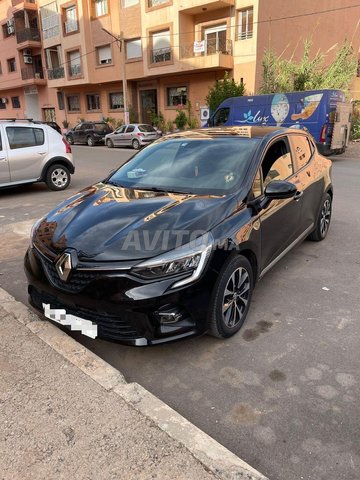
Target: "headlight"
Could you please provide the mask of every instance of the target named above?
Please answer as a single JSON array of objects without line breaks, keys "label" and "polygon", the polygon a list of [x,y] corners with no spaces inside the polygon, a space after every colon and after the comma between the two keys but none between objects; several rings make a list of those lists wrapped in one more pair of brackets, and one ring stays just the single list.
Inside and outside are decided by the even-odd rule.
[{"label": "headlight", "polygon": [[171,288],[179,287],[192,282],[199,278],[205,266],[210,255],[214,240],[210,232],[187,244],[166,253],[145,261],[135,266],[132,270],[133,273],[146,279],[155,279],[188,272],[189,276],[174,283]]}]

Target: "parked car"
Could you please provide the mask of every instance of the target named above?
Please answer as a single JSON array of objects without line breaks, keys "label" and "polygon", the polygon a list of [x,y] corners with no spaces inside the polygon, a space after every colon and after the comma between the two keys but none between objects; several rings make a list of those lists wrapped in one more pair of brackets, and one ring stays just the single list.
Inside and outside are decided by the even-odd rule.
[{"label": "parked car", "polygon": [[56,122],[52,121],[47,121],[49,122],[41,122],[48,125],[54,129],[60,134],[62,135],[62,131],[60,127]]},{"label": "parked car", "polygon": [[139,345],[157,344],[207,332],[219,338],[228,338],[240,329],[247,316],[254,286],[286,253],[306,237],[319,242],[326,237],[330,225],[333,190],[331,178],[331,161],[318,153],[313,138],[302,130],[247,126],[243,127],[199,129],[165,136],[140,152],[101,182],[87,188],[55,208],[35,224],[25,262],[31,304],[53,321],[69,326],[76,316],[75,328],[87,335]]},{"label": "parked car", "polygon": [[149,144],[160,137],[161,133],[152,126],[147,124],[130,124],[128,125],[124,125],[120,127],[110,134],[106,135],[105,140],[106,145],[110,148],[121,146],[129,146],[135,149],[135,150],[139,150],[141,147]]},{"label": "parked car", "polygon": [[78,123],[75,127],[71,129],[66,133],[66,137],[68,141],[71,145],[76,143],[85,144],[89,146],[94,146],[97,144],[104,144],[105,138],[106,135],[112,132],[112,129],[106,122],[101,121],[97,122],[82,122]]},{"label": "parked car", "polygon": [[0,120],[0,187],[8,187],[26,183],[45,182],[51,190],[64,190],[70,185],[71,175],[76,171],[69,143],[54,129],[46,124],[34,122],[30,120],[11,120]]}]

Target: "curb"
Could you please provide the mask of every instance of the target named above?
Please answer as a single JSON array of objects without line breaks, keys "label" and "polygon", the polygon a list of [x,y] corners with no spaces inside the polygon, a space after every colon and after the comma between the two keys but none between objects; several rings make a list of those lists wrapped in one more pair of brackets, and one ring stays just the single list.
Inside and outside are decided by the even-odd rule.
[{"label": "curb", "polygon": [[267,478],[187,420],[178,413],[137,383],[127,383],[124,377],[120,372],[48,321],[43,321],[25,305],[17,301],[0,287],[0,302],[5,311],[25,326],[43,341],[71,363],[108,391],[113,391],[172,438],[184,446],[203,466],[214,474],[219,480],[268,480]]}]

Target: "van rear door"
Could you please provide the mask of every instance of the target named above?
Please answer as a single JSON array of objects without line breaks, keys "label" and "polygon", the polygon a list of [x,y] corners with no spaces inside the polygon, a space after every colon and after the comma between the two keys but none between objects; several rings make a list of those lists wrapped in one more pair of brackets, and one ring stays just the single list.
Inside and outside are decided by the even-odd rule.
[{"label": "van rear door", "polygon": [[335,120],[334,125],[332,138],[331,145],[331,149],[342,149],[348,146],[350,133],[351,124],[351,120],[352,106],[348,103],[340,102],[337,103]]}]

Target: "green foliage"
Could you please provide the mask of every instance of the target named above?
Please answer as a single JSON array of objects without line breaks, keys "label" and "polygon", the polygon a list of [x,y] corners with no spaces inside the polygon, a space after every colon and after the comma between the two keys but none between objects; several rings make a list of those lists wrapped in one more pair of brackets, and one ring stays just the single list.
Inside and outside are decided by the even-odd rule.
[{"label": "green foliage", "polygon": [[178,113],[176,117],[174,122],[179,130],[183,130],[187,124],[187,117],[184,111],[182,110],[177,110]]},{"label": "green foliage", "polygon": [[128,109],[129,113],[129,122],[132,123],[137,123],[138,121],[138,116],[137,112],[132,105],[129,105]]},{"label": "green foliage", "polygon": [[169,120],[167,121],[165,121],[165,127],[164,132],[168,133],[169,131],[170,133],[174,131],[174,125],[173,121]]},{"label": "green foliage", "polygon": [[208,94],[205,99],[207,104],[209,107],[211,112],[214,112],[221,103],[228,98],[233,97],[241,96],[245,94],[245,84],[237,84],[233,78],[230,80],[229,75],[226,71],[223,80],[217,80],[214,86],[209,88]]},{"label": "green foliage", "polygon": [[68,119],[67,121],[66,119],[62,121],[62,124],[65,129],[67,129],[69,127],[70,123],[69,124]]},{"label": "green foliage", "polygon": [[347,41],[338,49],[334,60],[329,66],[324,66],[324,62],[327,54],[331,49],[325,53],[318,51],[312,59],[310,53],[312,45],[311,39],[304,42],[304,53],[298,64],[291,59],[288,60],[276,55],[273,50],[269,49],[265,51],[262,62],[263,72],[263,78],[260,93],[274,93],[309,90],[324,89],[338,89],[347,91],[356,73],[357,63],[351,44]]},{"label": "green foliage", "polygon": [[355,101],[353,107],[353,111],[351,129],[351,139],[354,140],[359,140],[360,138],[360,101]]},{"label": "green foliage", "polygon": [[188,100],[186,105],[187,115],[187,124],[190,129],[199,127],[198,126],[198,120],[195,115],[193,111],[191,102],[192,101]]},{"label": "green foliage", "polygon": [[157,115],[154,111],[148,111],[151,123],[154,127],[156,127],[162,131],[163,132],[165,131],[166,127],[166,122],[163,114],[160,111]]}]

